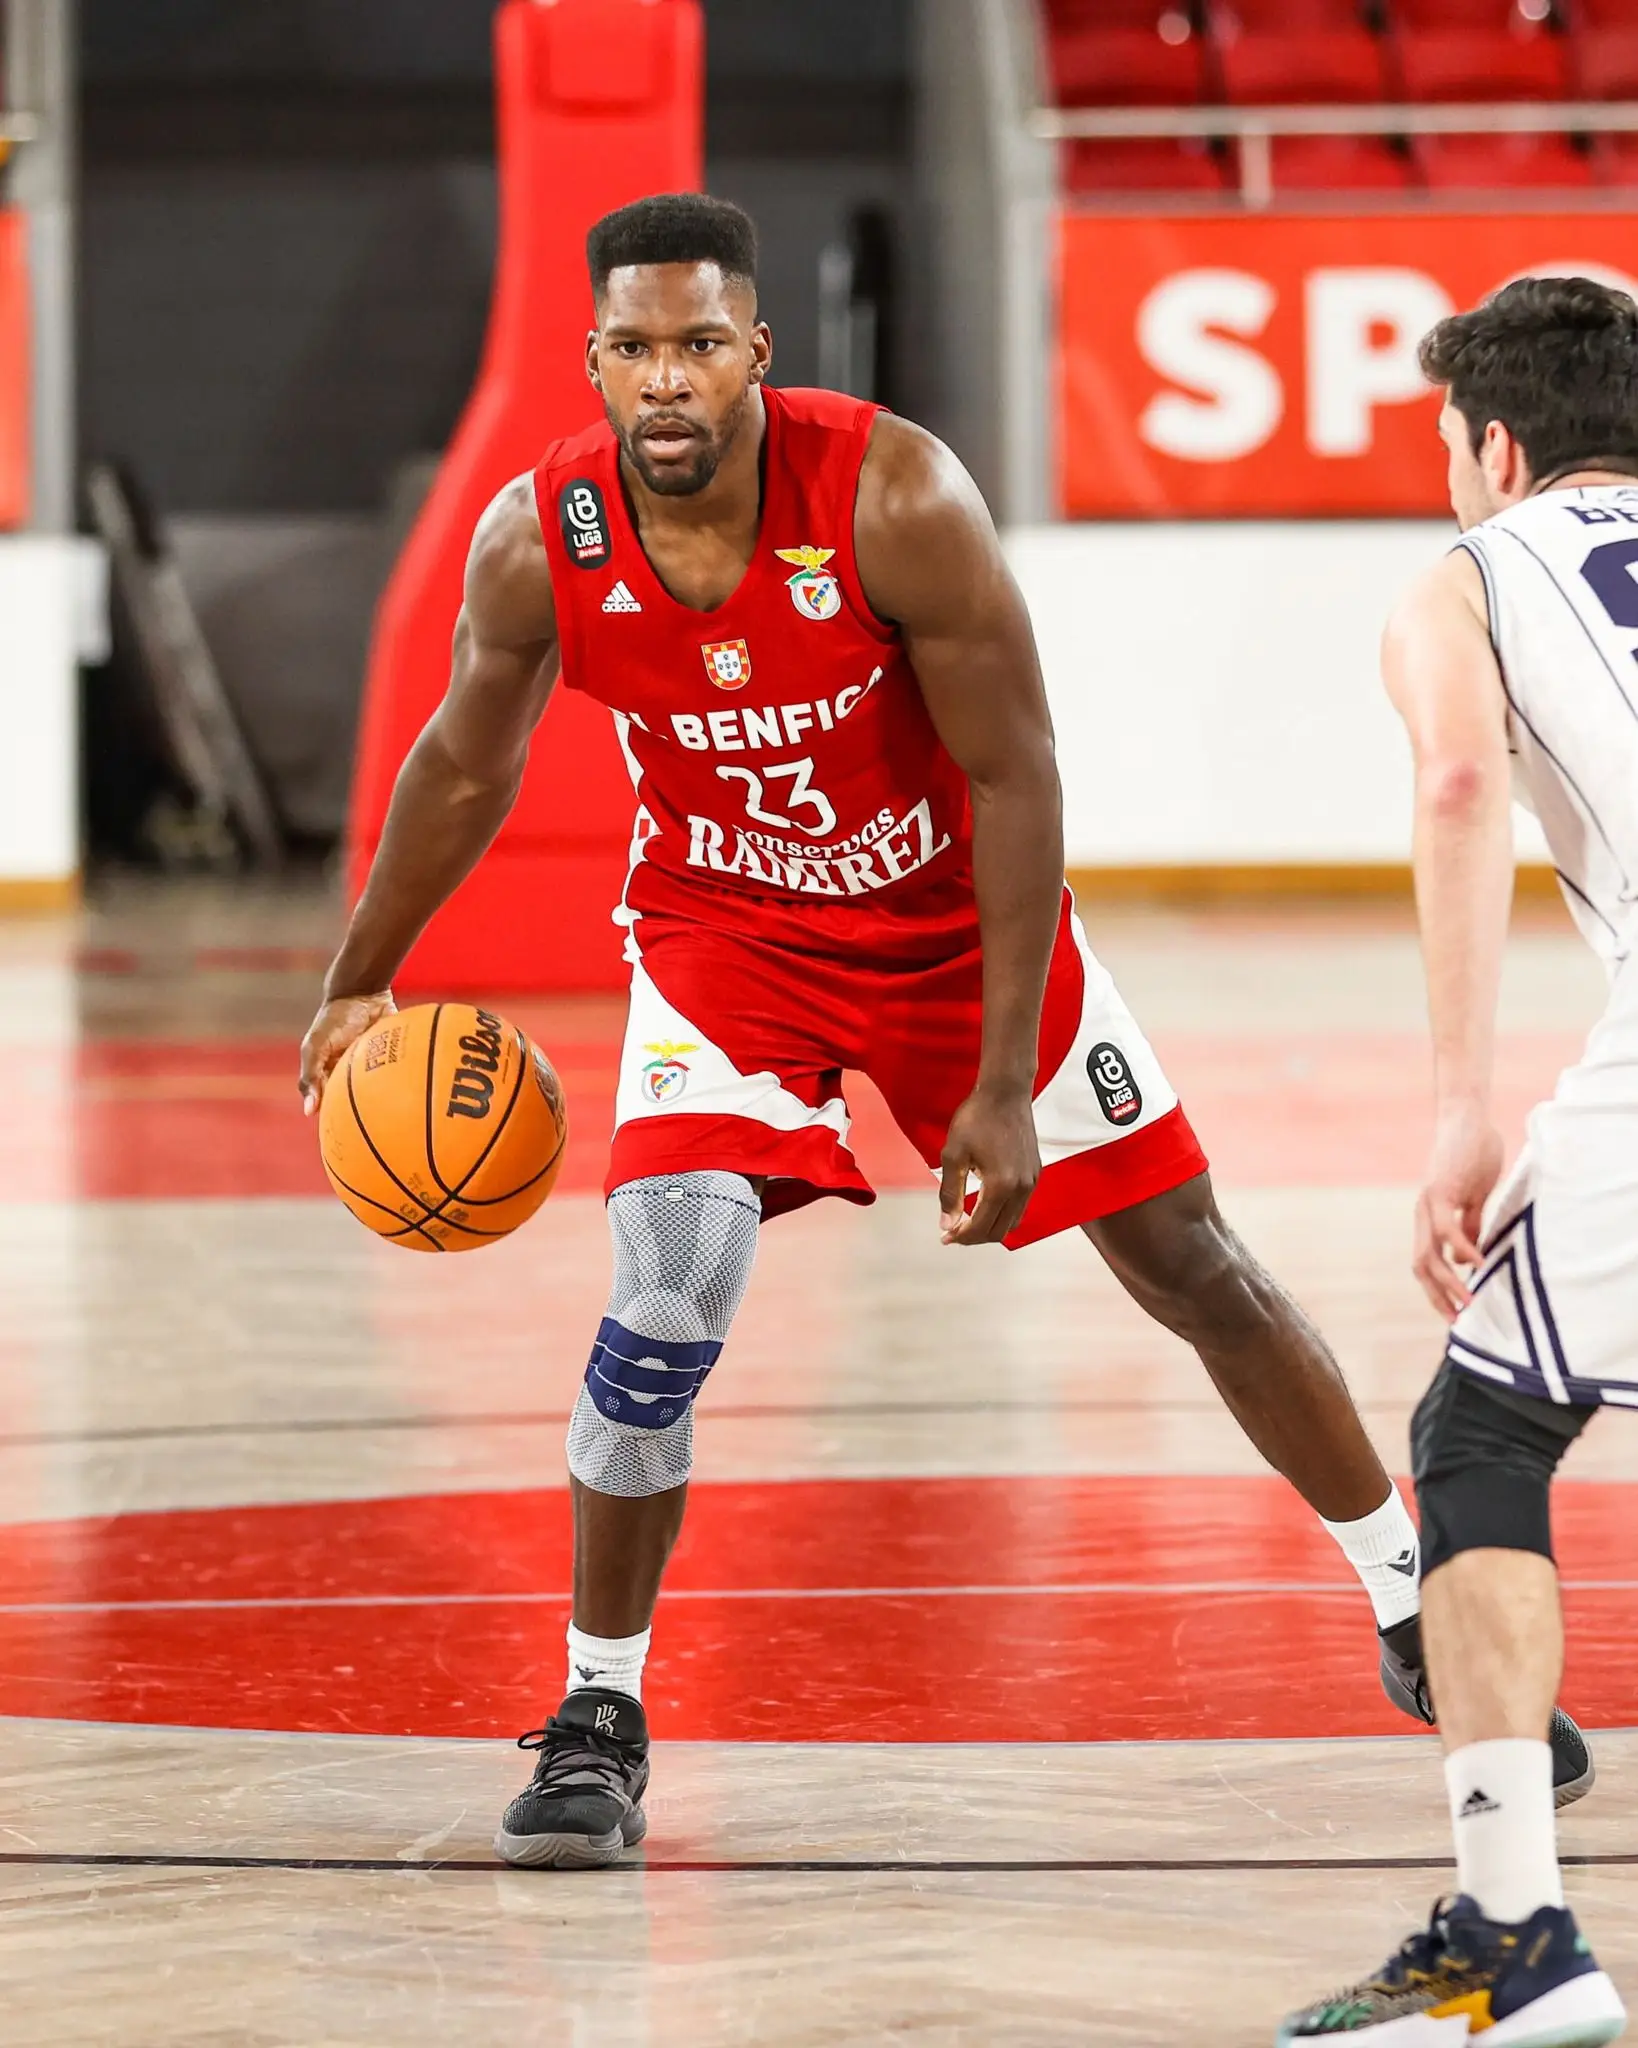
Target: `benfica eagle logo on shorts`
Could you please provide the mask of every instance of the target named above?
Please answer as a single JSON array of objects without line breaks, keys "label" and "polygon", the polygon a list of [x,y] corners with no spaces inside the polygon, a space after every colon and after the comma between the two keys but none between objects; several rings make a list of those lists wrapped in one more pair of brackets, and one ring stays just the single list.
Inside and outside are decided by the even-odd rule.
[{"label": "benfica eagle logo on shorts", "polygon": [[842,602],[840,587],[836,577],[825,566],[834,556],[835,550],[806,545],[798,548],[775,550],[777,558],[796,567],[797,573],[786,581],[794,607],[803,618],[821,622],[839,614]]},{"label": "benfica eagle logo on shorts", "polygon": [[655,1057],[643,1068],[643,1086],[652,1101],[661,1105],[680,1096],[686,1088],[690,1070],[683,1056],[701,1049],[696,1043],[661,1042],[645,1044],[644,1049]]},{"label": "benfica eagle logo on shorts", "polygon": [[750,681],[752,669],[747,643],[742,639],[729,642],[702,645],[702,652],[709,677],[716,686],[725,690],[737,690]]}]

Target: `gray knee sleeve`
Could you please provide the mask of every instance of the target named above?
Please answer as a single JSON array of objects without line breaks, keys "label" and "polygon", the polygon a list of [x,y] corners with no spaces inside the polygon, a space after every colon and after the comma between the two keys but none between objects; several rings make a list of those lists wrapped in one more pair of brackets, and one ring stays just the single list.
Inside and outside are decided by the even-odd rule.
[{"label": "gray knee sleeve", "polygon": [[693,1402],[718,1357],[750,1276],[760,1219],[760,1202],[746,1177],[727,1172],[691,1172],[636,1181],[618,1189],[607,1204],[615,1259],[612,1291],[570,1423],[567,1458],[571,1475],[598,1493],[631,1498],[647,1497],[683,1485],[692,1471]]}]

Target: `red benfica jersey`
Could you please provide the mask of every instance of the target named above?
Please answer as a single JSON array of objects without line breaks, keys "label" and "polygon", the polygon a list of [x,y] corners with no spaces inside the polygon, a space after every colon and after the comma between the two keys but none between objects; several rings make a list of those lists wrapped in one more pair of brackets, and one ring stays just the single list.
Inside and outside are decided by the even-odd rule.
[{"label": "red benfica jersey", "polygon": [[762,518],[754,556],[733,596],[711,612],[684,607],[663,588],[640,543],[619,476],[617,440],[606,424],[550,447],[534,480],[554,587],[564,683],[611,708],[636,786],[639,806],[627,903],[632,911],[787,925],[775,908],[823,917],[833,940],[863,926],[945,924],[972,916],[969,786],[936,735],[897,631],[874,617],[861,589],[853,549],[857,482],[878,408],[831,392],[767,389]]}]

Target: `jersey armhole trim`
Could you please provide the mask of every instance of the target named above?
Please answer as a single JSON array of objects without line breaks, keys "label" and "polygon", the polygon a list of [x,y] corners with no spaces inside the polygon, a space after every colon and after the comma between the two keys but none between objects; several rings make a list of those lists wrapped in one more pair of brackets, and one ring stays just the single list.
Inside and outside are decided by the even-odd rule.
[{"label": "jersey armhole trim", "polygon": [[1518,708],[1508,678],[1501,642],[1501,624],[1499,600],[1493,573],[1486,549],[1475,536],[1461,537],[1453,552],[1466,552],[1479,568],[1485,595],[1488,636],[1496,663],[1505,701],[1511,711],[1516,713]]},{"label": "jersey armhole trim", "polygon": [[859,446],[858,462],[854,469],[850,516],[846,522],[846,552],[850,587],[858,595],[860,624],[884,645],[890,645],[901,637],[898,624],[880,617],[870,602],[858,564],[856,544],[856,526],[863,471],[877,423],[892,416],[888,408],[874,404],[853,430]]},{"label": "jersey armhole trim", "polygon": [[1491,567],[1485,549],[1476,539],[1465,536],[1457,542],[1453,552],[1465,552],[1474,561],[1480,572],[1485,594],[1488,630],[1491,643],[1499,664],[1501,660],[1499,606]]},{"label": "jersey armhole trim", "polygon": [[564,444],[561,440],[554,442],[533,472],[533,486],[548,571],[552,583],[554,612],[558,628],[558,684],[565,689],[584,692],[579,677],[581,667],[580,626],[575,606],[563,600],[569,584],[559,571],[569,566],[558,529],[551,465]]}]

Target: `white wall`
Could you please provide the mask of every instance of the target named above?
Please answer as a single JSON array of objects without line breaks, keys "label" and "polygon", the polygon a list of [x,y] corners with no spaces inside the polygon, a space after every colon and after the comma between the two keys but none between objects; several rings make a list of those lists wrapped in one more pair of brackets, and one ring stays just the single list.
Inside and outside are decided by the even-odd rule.
[{"label": "white wall", "polygon": [[[1399,591],[1453,543],[1454,527],[1440,522],[1313,521],[1064,525],[1016,529],[1006,543],[1034,619],[1057,729],[1066,800],[1067,859],[1071,866],[1404,862],[1409,853],[1410,771],[1404,736],[1383,695],[1376,666],[1382,625]],[[1529,824],[1520,851],[1540,858],[1540,839]]]},{"label": "white wall", "polygon": [[106,609],[100,549],[74,538],[21,534],[0,537],[0,882],[67,880],[80,866],[78,799],[78,661],[105,658]]},{"label": "white wall", "polygon": [[[1006,545],[1034,617],[1058,732],[1066,800],[1067,857],[1071,866],[1404,862],[1409,850],[1409,760],[1403,736],[1382,695],[1376,667],[1380,627],[1398,591],[1451,543],[1445,521],[1059,525],[1013,531]],[[76,661],[98,658],[104,619],[100,553],[81,541],[0,535],[0,882],[70,877],[79,867]],[[1540,837],[1526,825],[1520,851],[1539,859]]]}]

